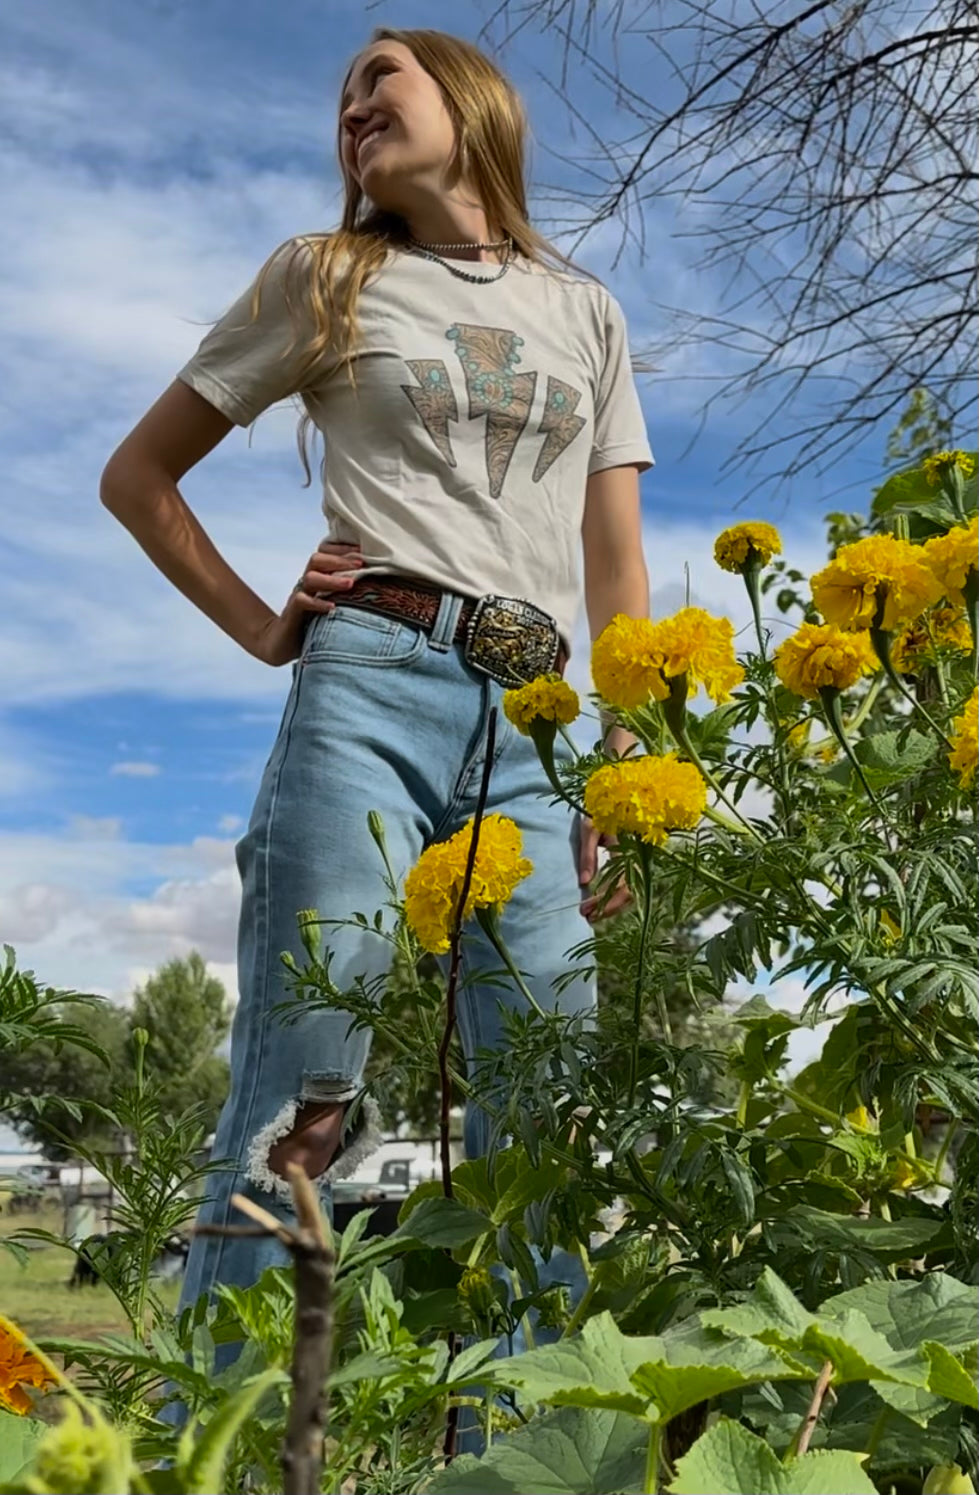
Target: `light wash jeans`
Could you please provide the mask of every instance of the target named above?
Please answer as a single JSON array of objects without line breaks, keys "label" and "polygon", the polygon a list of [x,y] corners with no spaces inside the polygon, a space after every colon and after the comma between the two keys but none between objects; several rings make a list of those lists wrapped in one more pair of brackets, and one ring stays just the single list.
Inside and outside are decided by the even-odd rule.
[{"label": "light wash jeans", "polygon": [[[516,820],[535,871],[518,886],[500,921],[507,945],[541,1007],[568,1014],[591,1012],[595,1004],[594,978],[583,974],[556,995],[552,982],[568,969],[567,952],[588,936],[590,927],[579,911],[577,819],[566,805],[554,803],[532,742],[513,728],[502,712],[503,687],[468,666],[453,639],[462,599],[445,593],[433,633],[362,610],[342,607],[312,619],[247,831],[235,850],[243,888],[238,945],[239,1000],[232,1031],[230,1093],[218,1123],[213,1156],[233,1159],[233,1167],[210,1176],[200,1222],[245,1223],[229,1202],[234,1191],[247,1195],[286,1221],[291,1217],[287,1187],[268,1167],[268,1147],[291,1128],[297,1106],[304,1100],[348,1100],[360,1090],[371,1035],[350,1032],[348,1014],[320,1010],[284,1025],[270,1010],[290,997],[281,951],[305,963],[295,915],[312,907],[324,918],[344,918],[359,910],[371,918],[386,900],[381,858],[366,825],[371,808],[383,817],[392,866],[400,881],[426,846],[459,830],[473,814],[480,785],[488,711],[501,706],[486,813],[500,812]],[[287,1254],[276,1240],[195,1236],[190,1251],[180,1305],[185,1306],[220,1284],[250,1287],[268,1266],[285,1264]],[[459,1029],[467,1061],[505,1041],[499,1003],[521,1010],[527,1003],[513,988],[475,982],[459,992]],[[346,927],[321,931],[334,953],[331,976],[341,990],[386,970],[391,947],[374,933]],[[465,928],[463,974],[500,968],[499,956],[473,922]],[[352,1170],[373,1144],[362,1125],[318,1183],[329,1209],[330,1180]],[[490,1123],[484,1111],[470,1105],[463,1126],[468,1156],[486,1151]],[[560,1275],[554,1259],[543,1276]]]}]

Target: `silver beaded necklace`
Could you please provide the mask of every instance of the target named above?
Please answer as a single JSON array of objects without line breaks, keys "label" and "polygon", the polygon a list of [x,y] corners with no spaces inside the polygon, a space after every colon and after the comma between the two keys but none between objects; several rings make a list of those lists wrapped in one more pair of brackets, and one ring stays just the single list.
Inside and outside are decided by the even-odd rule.
[{"label": "silver beaded necklace", "polygon": [[[507,271],[511,262],[513,247],[512,239],[508,238],[498,244],[474,244],[435,246],[427,246],[411,239],[408,244],[412,252],[443,266],[453,275],[470,283],[479,284],[486,284],[498,281]],[[469,248],[476,249],[505,248],[503,261],[497,273],[491,276],[477,275],[464,271],[434,252],[435,247],[444,248]]]}]

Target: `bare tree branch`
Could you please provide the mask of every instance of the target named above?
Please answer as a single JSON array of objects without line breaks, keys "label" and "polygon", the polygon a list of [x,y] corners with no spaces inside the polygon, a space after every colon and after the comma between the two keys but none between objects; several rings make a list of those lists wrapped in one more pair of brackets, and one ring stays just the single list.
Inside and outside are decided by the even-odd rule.
[{"label": "bare tree branch", "polygon": [[[837,463],[926,383],[945,414],[956,420],[969,407],[976,308],[974,261],[976,121],[973,103],[979,30],[967,0],[945,0],[913,7],[898,0],[774,0],[658,0],[600,8],[591,0],[500,0],[486,28],[503,19],[511,37],[527,27],[554,33],[562,44],[559,92],[587,136],[590,152],[558,157],[580,173],[574,190],[553,183],[538,200],[564,208],[546,227],[578,252],[600,226],[616,222],[622,230],[615,265],[629,246],[642,258],[664,235],[650,232],[650,215],[677,214],[674,237],[697,244],[697,307],[666,306],[663,336],[641,351],[675,383],[670,363],[690,348],[705,351],[714,389],[700,410],[751,404],[753,411],[721,469],[750,472],[763,484]],[[570,102],[579,77],[599,85],[614,112],[610,123]],[[656,58],[656,71],[641,73],[634,60],[644,50]],[[615,139],[618,118],[630,120],[627,131]]]}]

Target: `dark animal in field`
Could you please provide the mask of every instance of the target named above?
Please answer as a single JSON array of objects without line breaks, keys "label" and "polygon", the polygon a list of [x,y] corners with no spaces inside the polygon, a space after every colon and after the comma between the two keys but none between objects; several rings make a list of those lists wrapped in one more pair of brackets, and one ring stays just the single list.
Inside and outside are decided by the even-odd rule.
[{"label": "dark animal in field", "polygon": [[[76,1247],[76,1261],[67,1285],[73,1289],[85,1286],[93,1286],[111,1276],[128,1239],[124,1232],[91,1234]],[[175,1235],[167,1239],[155,1266],[160,1275],[171,1276],[182,1268],[186,1261],[189,1244],[183,1237]]]}]

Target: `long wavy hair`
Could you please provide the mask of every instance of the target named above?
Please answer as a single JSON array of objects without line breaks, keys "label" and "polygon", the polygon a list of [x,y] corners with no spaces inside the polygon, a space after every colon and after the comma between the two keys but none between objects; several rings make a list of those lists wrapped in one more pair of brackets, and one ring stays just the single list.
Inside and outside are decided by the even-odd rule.
[{"label": "long wavy hair", "polygon": [[[589,276],[534,229],[529,222],[525,170],[528,133],[526,115],[517,91],[491,60],[473,44],[438,30],[379,28],[372,33],[368,45],[385,40],[403,44],[439,86],[455,131],[456,149],[451,171],[471,182],[493,231],[510,237],[516,252],[533,262]],[[286,267],[286,299],[296,326],[300,325],[288,286],[292,275],[315,329],[304,352],[302,366],[307,372],[329,351],[355,384],[354,364],[359,334],[357,308],[361,291],[383,264],[389,251],[409,243],[408,227],[402,216],[376,208],[343,166],[339,119],[336,148],[344,183],[344,206],[340,227],[330,232],[303,236],[290,242]],[[307,486],[311,480],[308,447],[311,417],[303,412],[296,435]],[[281,245],[266,261],[258,275],[252,301],[252,316],[258,315],[262,285],[271,266],[284,251]],[[350,64],[340,93],[342,97],[354,66]]]}]

